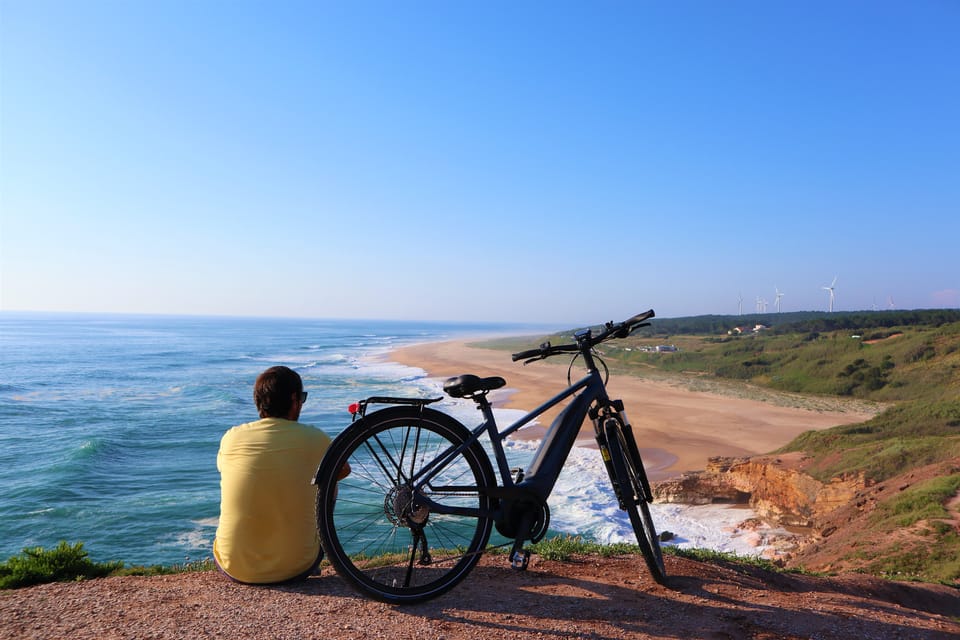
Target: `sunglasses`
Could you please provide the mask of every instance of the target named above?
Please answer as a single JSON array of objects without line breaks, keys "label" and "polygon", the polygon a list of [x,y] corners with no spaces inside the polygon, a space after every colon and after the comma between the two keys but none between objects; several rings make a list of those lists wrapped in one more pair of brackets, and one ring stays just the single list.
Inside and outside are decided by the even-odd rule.
[{"label": "sunglasses", "polygon": [[305,403],[308,395],[308,391],[301,391],[299,397],[299,399],[301,404]]}]

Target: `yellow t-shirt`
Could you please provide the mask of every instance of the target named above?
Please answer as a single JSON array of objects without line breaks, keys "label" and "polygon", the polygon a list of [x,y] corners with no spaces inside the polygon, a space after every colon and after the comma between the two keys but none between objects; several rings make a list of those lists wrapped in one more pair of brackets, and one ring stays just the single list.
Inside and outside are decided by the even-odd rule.
[{"label": "yellow t-shirt", "polygon": [[283,581],[303,573],[314,564],[320,549],[316,528],[315,511],[316,489],[310,482],[331,441],[325,433],[311,426],[280,418],[266,418],[231,428],[222,436],[216,464],[221,475],[221,513],[213,549],[215,560],[225,572],[236,580],[249,583],[270,583]]}]

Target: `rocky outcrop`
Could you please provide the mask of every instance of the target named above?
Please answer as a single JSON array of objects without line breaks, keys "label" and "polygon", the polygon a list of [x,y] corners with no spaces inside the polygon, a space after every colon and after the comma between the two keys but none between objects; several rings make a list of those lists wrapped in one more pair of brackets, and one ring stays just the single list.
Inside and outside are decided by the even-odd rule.
[{"label": "rocky outcrop", "polygon": [[675,478],[653,485],[654,498],[656,502],[700,505],[707,504],[749,504],[751,494],[736,488],[727,474],[732,464],[746,462],[748,458],[722,458],[716,457],[709,460],[706,470],[695,472],[685,473]]},{"label": "rocky outcrop", "polygon": [[866,484],[863,476],[836,478],[826,483],[817,480],[802,471],[802,459],[798,453],[780,457],[768,456],[745,458],[712,458],[704,471],[684,474],[677,478],[657,484],[654,488],[655,501],[694,504],[724,503],[733,504],[749,504],[760,517],[788,526],[812,527],[827,514],[850,501]]}]

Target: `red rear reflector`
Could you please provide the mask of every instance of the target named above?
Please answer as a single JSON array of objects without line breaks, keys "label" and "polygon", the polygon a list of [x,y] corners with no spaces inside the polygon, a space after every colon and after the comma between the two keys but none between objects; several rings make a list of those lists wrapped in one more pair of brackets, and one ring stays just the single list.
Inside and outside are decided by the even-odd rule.
[{"label": "red rear reflector", "polygon": [[349,405],[348,410],[352,415],[355,415],[360,409],[360,404],[358,403],[353,403]]}]

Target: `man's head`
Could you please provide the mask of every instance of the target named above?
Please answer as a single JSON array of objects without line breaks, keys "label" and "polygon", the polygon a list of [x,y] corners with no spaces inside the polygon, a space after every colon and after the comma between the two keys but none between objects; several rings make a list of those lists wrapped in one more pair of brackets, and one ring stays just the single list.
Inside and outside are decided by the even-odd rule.
[{"label": "man's head", "polygon": [[272,417],[277,417],[297,420],[306,395],[303,391],[302,380],[298,373],[285,366],[275,366],[266,370],[257,378],[254,388],[254,400],[261,418]]}]

